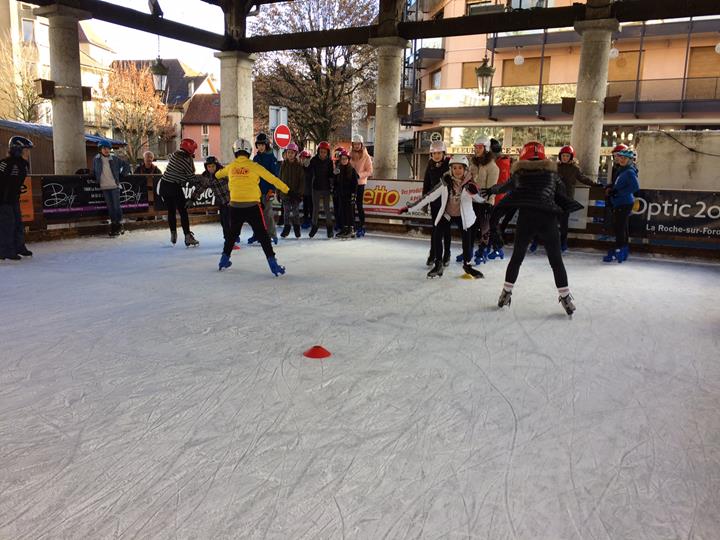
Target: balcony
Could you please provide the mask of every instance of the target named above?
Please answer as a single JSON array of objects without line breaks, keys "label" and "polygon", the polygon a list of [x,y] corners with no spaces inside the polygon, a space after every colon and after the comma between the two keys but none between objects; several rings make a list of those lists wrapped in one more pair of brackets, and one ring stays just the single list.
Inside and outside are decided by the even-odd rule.
[{"label": "balcony", "polygon": [[[656,113],[679,114],[690,112],[709,112],[720,113],[720,78],[663,79],[612,81],[608,83],[607,96],[620,96],[619,113],[629,114]],[[542,102],[539,104],[540,85],[493,87],[493,115],[506,117],[542,114],[561,118],[563,114],[560,107],[563,97],[576,97],[576,83],[570,83],[542,85]],[[489,115],[489,100],[480,97],[475,89],[444,89],[440,90],[429,90],[424,93],[424,107],[414,114],[420,119],[467,118]]]},{"label": "balcony", "polygon": [[445,56],[444,42],[444,38],[430,38],[426,39],[418,40],[416,44],[416,51],[414,57],[408,58],[408,66],[417,69],[426,69],[430,67],[434,64],[443,60]]}]

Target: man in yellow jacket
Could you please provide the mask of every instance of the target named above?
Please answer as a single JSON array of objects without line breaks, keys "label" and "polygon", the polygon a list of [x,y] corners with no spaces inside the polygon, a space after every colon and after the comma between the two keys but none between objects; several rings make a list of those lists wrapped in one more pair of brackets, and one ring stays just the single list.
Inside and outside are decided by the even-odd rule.
[{"label": "man in yellow jacket", "polygon": [[252,148],[251,143],[244,139],[237,139],[233,145],[233,151],[236,159],[227,166],[216,173],[216,179],[228,178],[230,197],[230,213],[231,233],[226,239],[223,252],[219,264],[219,271],[228,268],[232,265],[230,258],[234,244],[234,240],[240,233],[242,227],[245,222],[249,223],[252,229],[254,237],[259,241],[266,256],[272,273],[277,276],[285,273],[285,268],[277,263],[270,238],[263,217],[261,203],[261,191],[259,185],[261,178],[272,184],[283,193],[288,193],[289,187],[265,168],[249,159]]}]

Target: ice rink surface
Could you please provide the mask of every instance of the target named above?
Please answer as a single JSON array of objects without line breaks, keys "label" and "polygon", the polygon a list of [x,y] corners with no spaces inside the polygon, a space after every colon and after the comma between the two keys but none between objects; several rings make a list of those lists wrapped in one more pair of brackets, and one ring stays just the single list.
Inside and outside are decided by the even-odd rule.
[{"label": "ice rink surface", "polygon": [[[427,241],[371,237],[352,241],[288,240],[276,248],[287,275],[273,278],[259,247],[245,247],[233,253],[233,268],[218,273],[220,234],[217,225],[196,227],[200,248],[169,247],[167,230],[129,233],[118,239],[91,238],[30,245],[34,259],[0,266],[0,539],[448,538],[499,539],[720,539],[720,265],[633,257],[624,265],[600,263],[600,253],[570,252],[565,259],[578,310],[572,320],[563,314],[543,250],[525,259],[509,310],[495,307],[508,259],[483,265],[485,280],[462,281],[460,265],[452,263],[442,279],[426,280]],[[324,361],[305,359],[301,352],[318,343],[334,354]]]}]

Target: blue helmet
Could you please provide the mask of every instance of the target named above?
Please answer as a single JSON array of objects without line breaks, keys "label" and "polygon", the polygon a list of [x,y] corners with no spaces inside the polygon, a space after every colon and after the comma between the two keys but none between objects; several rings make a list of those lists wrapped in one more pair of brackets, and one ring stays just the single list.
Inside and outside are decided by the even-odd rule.
[{"label": "blue helmet", "polygon": [[629,149],[623,149],[615,155],[625,157],[630,159],[635,160],[637,157],[636,153],[633,150]]},{"label": "blue helmet", "polygon": [[26,148],[33,148],[34,144],[30,140],[25,137],[21,136],[14,136],[9,139],[8,144],[8,149],[10,157],[18,157],[22,155],[22,150]]},{"label": "blue helmet", "polygon": [[105,148],[112,149],[112,145],[110,141],[106,140],[103,140],[98,143],[98,148],[100,149]]}]

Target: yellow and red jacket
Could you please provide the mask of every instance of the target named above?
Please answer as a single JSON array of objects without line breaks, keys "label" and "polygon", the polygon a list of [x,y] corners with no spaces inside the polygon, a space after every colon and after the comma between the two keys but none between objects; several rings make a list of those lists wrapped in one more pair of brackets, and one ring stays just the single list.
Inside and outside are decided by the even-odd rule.
[{"label": "yellow and red jacket", "polygon": [[270,183],[283,193],[288,193],[289,189],[279,178],[257,163],[244,156],[240,156],[215,174],[216,179],[229,178],[230,201],[240,203],[257,202],[261,201],[261,191],[259,185],[261,178]]}]

